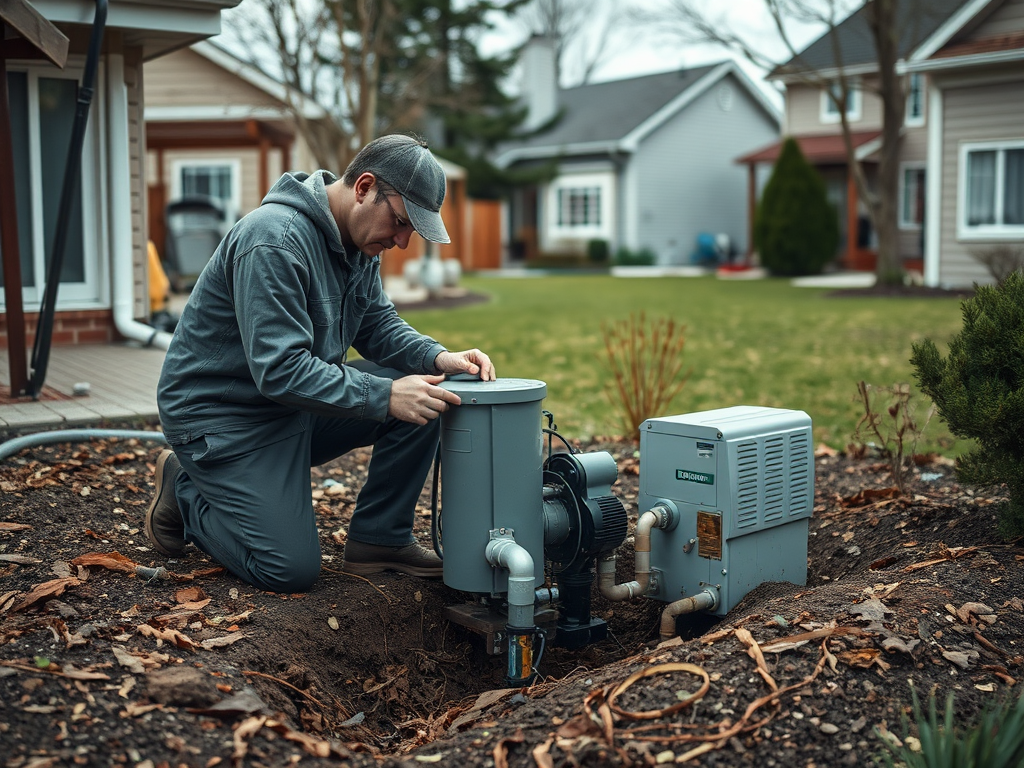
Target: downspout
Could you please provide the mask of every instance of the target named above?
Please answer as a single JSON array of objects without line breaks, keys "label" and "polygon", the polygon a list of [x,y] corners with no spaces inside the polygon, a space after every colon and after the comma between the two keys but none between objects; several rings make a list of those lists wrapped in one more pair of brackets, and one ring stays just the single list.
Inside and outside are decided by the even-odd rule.
[{"label": "downspout", "polygon": [[616,554],[612,552],[600,558],[597,564],[599,590],[601,595],[610,601],[622,601],[645,595],[650,585],[650,576],[651,530],[656,527],[662,529],[671,530],[678,521],[678,513],[664,502],[660,502],[639,517],[636,527],[634,542],[635,564],[635,581],[618,584],[614,583],[616,568]]},{"label": "downspout", "polygon": [[173,336],[134,319],[134,268],[133,259],[131,189],[132,177],[128,149],[130,144],[128,107],[124,76],[124,54],[112,53],[107,56],[106,74],[108,127],[107,134],[110,180],[108,202],[113,277],[113,313],[116,330],[126,338],[166,350]]}]

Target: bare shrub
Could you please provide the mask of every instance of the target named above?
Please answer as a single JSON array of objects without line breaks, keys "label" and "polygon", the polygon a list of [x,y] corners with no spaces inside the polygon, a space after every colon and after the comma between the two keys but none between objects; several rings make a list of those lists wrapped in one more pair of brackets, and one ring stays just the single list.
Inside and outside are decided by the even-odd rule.
[{"label": "bare shrub", "polygon": [[1002,244],[983,249],[973,249],[969,254],[977,261],[985,266],[997,284],[1001,285],[1012,272],[1024,270],[1024,247],[1007,244]]},{"label": "bare shrub", "polygon": [[661,415],[661,411],[681,391],[689,377],[690,371],[681,375],[683,363],[682,354],[685,343],[685,326],[670,318],[658,318],[648,322],[644,312],[638,318],[632,314],[629,319],[609,325],[602,324],[605,348],[613,378],[606,390],[613,407],[619,412],[626,434],[634,439],[638,438],[640,425],[645,419]]},{"label": "bare shrub", "polygon": [[911,401],[910,385],[905,383],[895,384],[891,387],[877,387],[860,380],[857,387],[864,412],[857,424],[853,438],[855,442],[864,444],[870,440],[888,463],[892,479],[900,494],[904,494],[915,448],[936,409],[934,405],[930,406],[922,424],[915,420],[915,409]]}]

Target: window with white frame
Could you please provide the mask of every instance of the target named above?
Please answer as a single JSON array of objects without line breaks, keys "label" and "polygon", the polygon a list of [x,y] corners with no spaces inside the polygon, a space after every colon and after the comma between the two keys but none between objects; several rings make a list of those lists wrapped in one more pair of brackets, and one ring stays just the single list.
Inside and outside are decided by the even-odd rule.
[{"label": "window with white frame", "polygon": [[545,214],[547,238],[578,240],[597,238],[611,238],[613,231],[614,173],[602,171],[569,173],[562,175],[549,186],[546,193]]},{"label": "window with white frame", "polygon": [[960,169],[960,235],[966,237],[995,237],[1024,235],[1024,139],[1015,141],[967,143],[961,146]]},{"label": "window with white frame", "polygon": [[557,193],[558,214],[557,223],[559,227],[599,227],[601,223],[601,190],[599,186],[579,187],[558,188]]},{"label": "window with white frame", "polygon": [[900,194],[900,227],[904,229],[918,229],[923,225],[925,205],[925,168],[923,164],[908,164],[901,165]]},{"label": "window with white frame", "polygon": [[907,92],[905,112],[905,124],[909,126],[921,126],[925,123],[924,104],[924,77],[918,73],[912,73],[907,82]]},{"label": "window with white frame", "polygon": [[99,236],[98,223],[102,217],[97,206],[97,155],[96,108],[88,123],[82,150],[79,188],[73,198],[69,216],[62,222],[57,222],[78,95],[78,73],[73,67],[61,72],[42,66],[11,66],[7,75],[11,119],[19,252],[23,300],[28,308],[42,300],[56,233],[59,226],[67,227],[66,242],[60,276],[59,308],[92,306],[103,298],[97,244]]},{"label": "window with white frame", "polygon": [[[826,88],[821,91],[821,97],[820,118],[822,123],[837,123],[841,121],[839,106],[843,101],[841,84],[837,82],[833,82]],[[860,119],[862,95],[859,85],[848,81],[845,104],[847,121],[856,121]]]},{"label": "window with white frame", "polygon": [[172,193],[175,199],[191,196],[203,196],[212,197],[226,207],[229,212],[235,213],[241,208],[240,161],[216,158],[217,159],[183,159],[174,161]]}]

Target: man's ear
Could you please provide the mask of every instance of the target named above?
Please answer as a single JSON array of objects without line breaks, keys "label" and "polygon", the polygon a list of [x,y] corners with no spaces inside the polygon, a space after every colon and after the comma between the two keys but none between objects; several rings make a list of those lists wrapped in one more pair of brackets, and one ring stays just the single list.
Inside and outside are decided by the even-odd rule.
[{"label": "man's ear", "polygon": [[354,186],[354,191],[357,202],[362,202],[370,192],[376,186],[376,180],[375,175],[369,172],[365,172],[356,179]]}]

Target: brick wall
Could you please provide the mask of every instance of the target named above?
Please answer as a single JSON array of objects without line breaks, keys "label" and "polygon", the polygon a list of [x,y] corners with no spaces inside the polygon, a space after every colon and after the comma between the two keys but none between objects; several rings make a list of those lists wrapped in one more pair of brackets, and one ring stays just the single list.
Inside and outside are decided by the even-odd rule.
[{"label": "brick wall", "polygon": [[[52,337],[52,344],[56,346],[86,344],[110,343],[118,338],[111,309],[102,310],[83,310],[59,312],[55,314]],[[32,349],[38,319],[38,312],[25,313],[26,341],[27,348]],[[8,333],[5,313],[0,313],[0,349],[6,349],[8,345]]]}]

